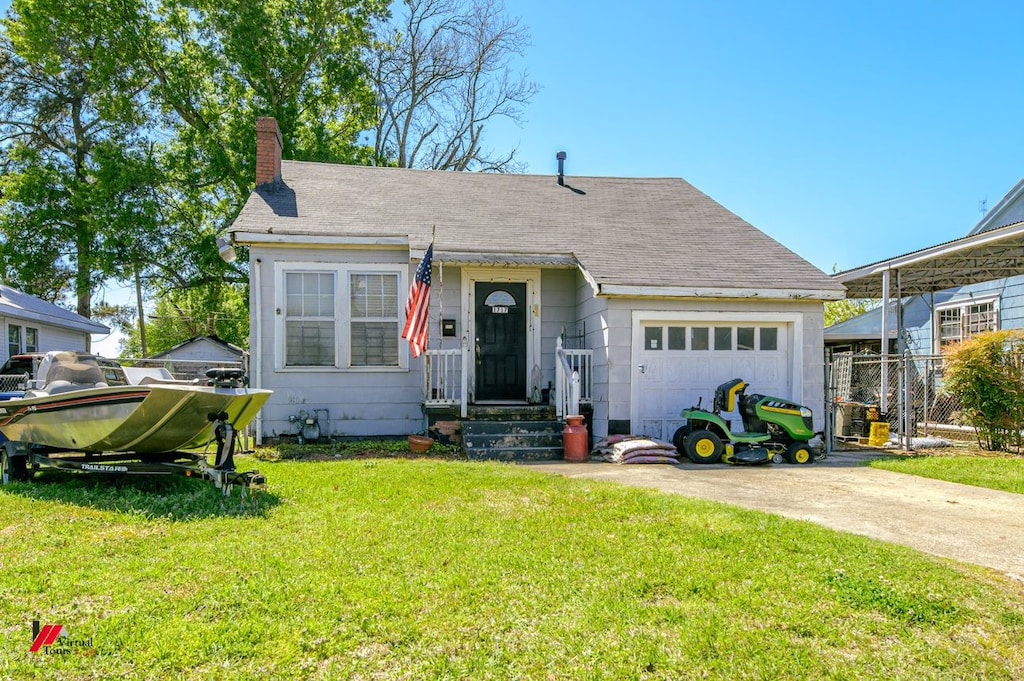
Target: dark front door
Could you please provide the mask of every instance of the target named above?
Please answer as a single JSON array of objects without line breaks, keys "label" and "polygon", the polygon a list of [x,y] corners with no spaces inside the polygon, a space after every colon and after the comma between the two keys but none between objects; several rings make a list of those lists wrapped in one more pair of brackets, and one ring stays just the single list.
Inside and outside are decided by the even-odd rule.
[{"label": "dark front door", "polygon": [[490,400],[526,400],[526,283],[488,283],[478,282],[475,287],[476,303],[476,395],[477,401]]}]

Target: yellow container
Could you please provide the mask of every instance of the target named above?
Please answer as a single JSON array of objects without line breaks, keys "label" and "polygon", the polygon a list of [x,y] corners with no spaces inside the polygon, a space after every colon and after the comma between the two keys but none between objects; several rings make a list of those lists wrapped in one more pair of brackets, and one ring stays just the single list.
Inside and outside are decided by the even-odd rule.
[{"label": "yellow container", "polygon": [[885,422],[872,422],[870,425],[870,433],[868,441],[868,445],[872,447],[884,447],[889,441],[889,423]]}]

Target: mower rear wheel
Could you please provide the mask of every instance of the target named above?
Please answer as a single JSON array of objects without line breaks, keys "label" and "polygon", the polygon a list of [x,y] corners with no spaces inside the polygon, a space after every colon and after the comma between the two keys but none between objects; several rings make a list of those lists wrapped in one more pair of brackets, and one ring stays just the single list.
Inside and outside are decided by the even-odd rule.
[{"label": "mower rear wheel", "polygon": [[710,430],[695,430],[686,436],[684,446],[685,451],[688,457],[692,462],[705,464],[716,463],[720,461],[724,447],[721,439],[716,433]]},{"label": "mower rear wheel", "polygon": [[684,426],[677,429],[673,435],[672,440],[673,445],[675,446],[678,452],[685,452],[685,439],[688,433],[690,432],[688,426]]},{"label": "mower rear wheel", "polygon": [[800,441],[791,443],[787,448],[786,453],[786,460],[791,464],[810,464],[813,460],[813,454],[806,442]]}]

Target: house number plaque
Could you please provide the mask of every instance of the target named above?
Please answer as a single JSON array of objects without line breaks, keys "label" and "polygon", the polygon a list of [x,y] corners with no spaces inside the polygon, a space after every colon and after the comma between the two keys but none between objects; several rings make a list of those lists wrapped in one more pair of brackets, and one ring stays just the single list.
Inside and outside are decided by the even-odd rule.
[{"label": "house number plaque", "polygon": [[491,309],[492,314],[509,314],[509,306],[492,306]]}]

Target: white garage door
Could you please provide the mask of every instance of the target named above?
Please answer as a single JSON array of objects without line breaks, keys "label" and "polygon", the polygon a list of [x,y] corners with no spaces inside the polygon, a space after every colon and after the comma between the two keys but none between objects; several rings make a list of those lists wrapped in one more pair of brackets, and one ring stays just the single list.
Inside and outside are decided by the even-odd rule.
[{"label": "white garage door", "polygon": [[[679,411],[696,405],[701,398],[703,408],[712,409],[715,387],[734,378],[742,378],[748,385],[747,392],[792,399],[790,345],[791,325],[786,323],[728,322],[643,321],[634,327],[633,412],[636,416],[632,425],[633,432],[669,440],[682,422]],[[738,413],[722,414],[734,430],[743,430]]]}]

